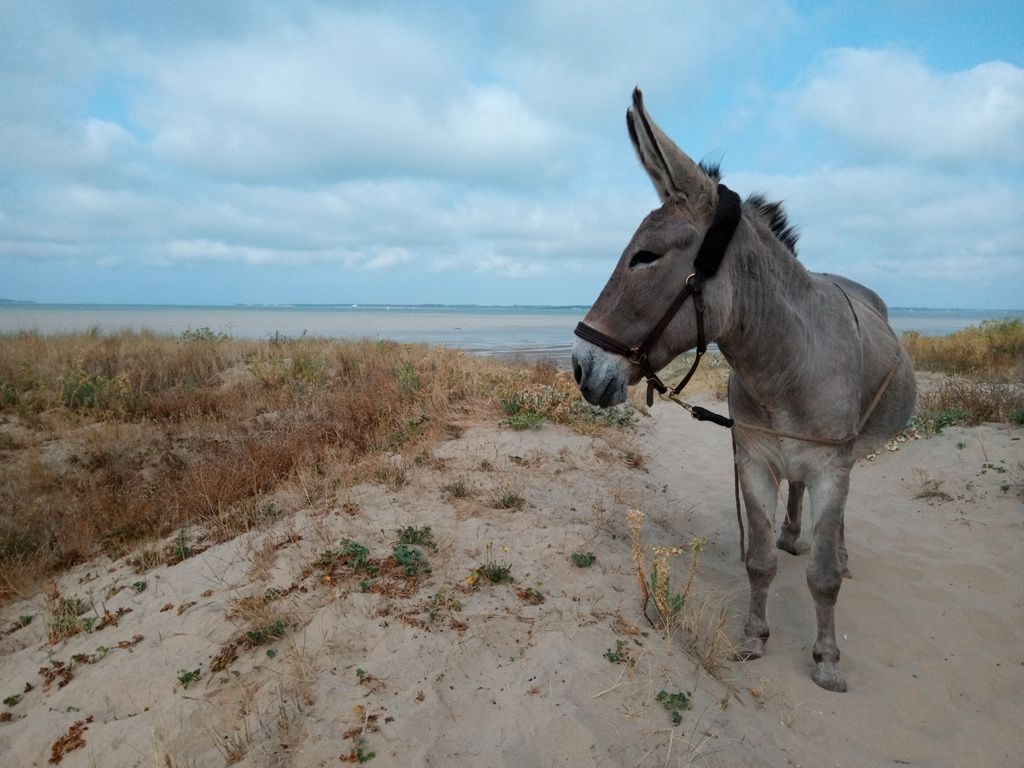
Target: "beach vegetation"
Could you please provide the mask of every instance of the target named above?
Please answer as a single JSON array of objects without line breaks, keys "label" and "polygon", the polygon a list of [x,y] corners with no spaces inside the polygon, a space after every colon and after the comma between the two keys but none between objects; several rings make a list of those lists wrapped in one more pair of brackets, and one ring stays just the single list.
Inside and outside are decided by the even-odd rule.
[{"label": "beach vegetation", "polygon": [[902,342],[913,360],[915,370],[943,374],[934,385],[926,387],[919,393],[916,416],[924,432],[940,432],[947,427],[957,425],[971,426],[984,422],[1023,423],[1024,411],[1024,323],[1019,318],[987,321],[946,336],[930,337],[914,332],[903,333]]},{"label": "beach vegetation", "polygon": [[570,555],[570,559],[575,566],[579,568],[586,568],[591,566],[596,560],[596,555],[591,552],[575,552]]},{"label": "beach vegetation", "polygon": [[271,623],[251,629],[245,632],[246,643],[251,647],[263,645],[270,643],[285,636],[291,627],[291,625],[286,619],[277,619]]},{"label": "beach vegetation", "polygon": [[506,486],[502,488],[497,492],[494,500],[494,504],[497,508],[509,510],[514,509],[522,509],[525,504],[525,498],[515,489]]},{"label": "beach vegetation", "polygon": [[177,678],[179,683],[183,689],[187,689],[202,677],[201,668],[197,668],[193,670],[187,670],[183,669],[179,671]]},{"label": "beach vegetation", "polygon": [[601,655],[611,663],[616,664],[627,663],[631,665],[635,662],[631,655],[628,641],[624,640],[617,640],[615,650],[609,649]]},{"label": "beach vegetation", "polygon": [[919,393],[916,411],[917,426],[926,433],[937,433],[950,426],[972,426],[985,422],[993,422],[1015,424],[1024,411],[1024,367],[1020,380],[981,380],[965,376],[945,376],[933,386]]},{"label": "beach vegetation", "polygon": [[692,693],[686,692],[681,692],[670,693],[666,690],[662,690],[656,695],[655,700],[660,703],[669,712],[674,725],[679,725],[682,721],[682,712],[691,707]]},{"label": "beach vegetation", "polygon": [[[514,582],[515,580],[512,575],[511,566],[508,562],[499,561],[493,552],[493,541],[486,546],[486,558],[484,562],[472,570],[466,581],[468,587],[475,588],[481,581],[496,584]],[[507,555],[509,548],[503,547],[503,554]]]},{"label": "beach vegetation", "polygon": [[436,552],[438,547],[433,534],[432,528],[429,526],[422,527],[406,526],[396,530],[397,539],[396,546],[400,545],[419,546],[428,548]]},{"label": "beach vegetation", "polygon": [[[269,525],[284,515],[362,481],[378,481],[396,490],[406,485],[414,458],[429,454],[430,446],[460,432],[467,420],[514,417],[526,423],[542,419],[590,433],[625,423],[582,402],[570,374],[545,363],[507,363],[442,348],[382,341],[341,342],[305,337],[242,341],[203,327],[174,336],[143,332],[43,335],[32,332],[0,335],[0,509],[0,601],[96,555],[127,559],[139,571],[189,558],[211,545]],[[445,491],[457,499],[470,495],[470,488],[456,484]],[[280,491],[297,488],[289,507],[282,509]],[[480,470],[495,468],[484,458]],[[504,502],[517,509],[515,495]]]},{"label": "beach vegetation", "polygon": [[1024,361],[1024,321],[1016,319],[989,320],[945,336],[926,336],[914,331],[905,332],[901,340],[914,362],[915,369],[953,374],[983,376],[990,378],[994,375],[1019,373]]}]

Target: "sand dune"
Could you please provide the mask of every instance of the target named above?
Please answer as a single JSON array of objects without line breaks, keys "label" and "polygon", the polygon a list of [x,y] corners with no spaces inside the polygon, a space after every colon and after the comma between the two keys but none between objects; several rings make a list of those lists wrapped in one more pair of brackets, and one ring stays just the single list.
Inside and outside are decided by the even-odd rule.
[{"label": "sand dune", "polygon": [[[782,554],[768,608],[773,630],[766,657],[748,664],[726,661],[717,680],[643,618],[624,511],[644,509],[647,542],[686,547],[695,536],[707,539],[689,609],[724,607],[726,637],[739,639],[747,582],[738,554],[728,433],[662,404],[631,433],[586,437],[551,425],[518,433],[494,424],[469,424],[460,438],[439,445],[429,461],[404,465],[404,485],[348,488],[288,520],[141,574],[123,561],[89,563],[60,579],[60,592],[90,602],[86,617],[110,613],[118,623],[49,644],[43,596],[4,607],[1,627],[33,615],[33,623],[0,637],[0,695],[19,697],[0,726],[0,765],[104,766],[337,765],[360,760],[379,766],[1020,766],[1024,749],[1024,568],[1021,428],[986,425],[908,442],[855,469],[846,525],[852,578],[844,582],[836,615],[849,693],[825,693],[810,680],[815,611],[804,581],[805,559]],[[344,538],[364,544],[383,563],[403,526],[430,526],[438,548],[420,547],[432,571],[415,579],[393,571],[374,577],[323,562]],[[678,726],[656,698],[660,691],[693,693]],[[509,567],[514,583],[491,583],[473,571],[486,562]],[[249,632],[277,621],[281,635],[245,640]],[[573,552],[593,552],[595,564],[581,569],[569,560]],[[689,557],[675,558],[673,578],[685,579]]]}]

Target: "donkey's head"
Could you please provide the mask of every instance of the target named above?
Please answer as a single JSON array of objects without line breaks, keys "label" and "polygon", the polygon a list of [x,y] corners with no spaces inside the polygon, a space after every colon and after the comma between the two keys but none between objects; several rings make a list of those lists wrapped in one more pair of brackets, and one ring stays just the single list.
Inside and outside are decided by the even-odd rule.
[{"label": "donkey's head", "polygon": [[[733,302],[730,276],[697,266],[698,254],[714,223],[717,230],[720,189],[716,177],[692,160],[663,133],[646,112],[640,91],[635,89],[627,120],[630,138],[661,199],[663,205],[647,216],[632,237],[603,291],[584,319],[584,324],[613,342],[606,344],[577,337],[572,354],[575,378],[586,400],[602,407],[624,402],[628,384],[636,383],[644,373],[637,356],[611,349],[645,347],[647,365],[655,371],[698,343],[698,323],[693,309],[683,307],[669,318],[665,315],[689,282],[706,277],[702,290],[705,307],[704,328],[708,340],[714,339],[725,327]],[[739,212],[737,197],[730,226],[735,227]],[[663,320],[667,323],[659,334],[650,335]],[[721,248],[726,247],[732,231],[730,227]]]}]

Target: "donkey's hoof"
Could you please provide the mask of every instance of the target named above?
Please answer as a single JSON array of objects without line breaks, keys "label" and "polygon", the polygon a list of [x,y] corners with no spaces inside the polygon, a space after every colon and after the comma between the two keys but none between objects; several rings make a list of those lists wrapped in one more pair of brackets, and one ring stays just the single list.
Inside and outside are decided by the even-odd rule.
[{"label": "donkey's hoof", "polygon": [[734,654],[734,659],[738,661],[750,661],[763,657],[765,640],[757,637],[751,637],[746,639],[742,645],[737,648]]},{"label": "donkey's hoof", "polygon": [[815,668],[812,674],[812,678],[816,684],[824,689],[835,692],[846,692],[847,688],[847,684],[845,678],[836,665],[830,663],[820,662],[815,664]]},{"label": "donkey's hoof", "polygon": [[783,535],[777,539],[776,544],[777,548],[793,555],[801,555],[809,551],[810,545],[805,542]]}]

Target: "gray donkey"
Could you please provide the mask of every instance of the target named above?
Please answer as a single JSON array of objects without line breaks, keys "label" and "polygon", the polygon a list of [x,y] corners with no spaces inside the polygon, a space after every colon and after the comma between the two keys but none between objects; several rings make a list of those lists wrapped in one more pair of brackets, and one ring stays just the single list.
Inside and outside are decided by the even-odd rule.
[{"label": "gray donkey", "polygon": [[728,399],[731,419],[704,412],[697,415],[733,428],[736,467],[751,537],[745,559],[751,593],[740,658],[760,658],[770,633],[766,615],[767,592],[778,567],[772,535],[781,479],[789,481],[789,509],[776,546],[795,554],[799,551],[800,503],[806,487],[815,524],[807,580],[817,610],[817,638],[813,648],[813,680],[828,691],[846,691],[835,635],[834,609],[845,569],[844,510],[853,463],[886,442],[907,424],[915,402],[915,376],[908,356],[888,324],[885,305],[875,293],[843,277],[809,272],[795,257],[796,236],[780,205],[753,195],[744,202],[719,181],[719,170],[696,164],[669,139],[648,116],[638,89],[626,117],[632,142],[663,203],[641,222],[599,297],[578,328],[572,357],[575,377],[584,397],[594,405],[609,406],[625,401],[628,386],[647,376],[649,387],[666,390],[655,373],[682,352],[715,341],[732,368]]}]

